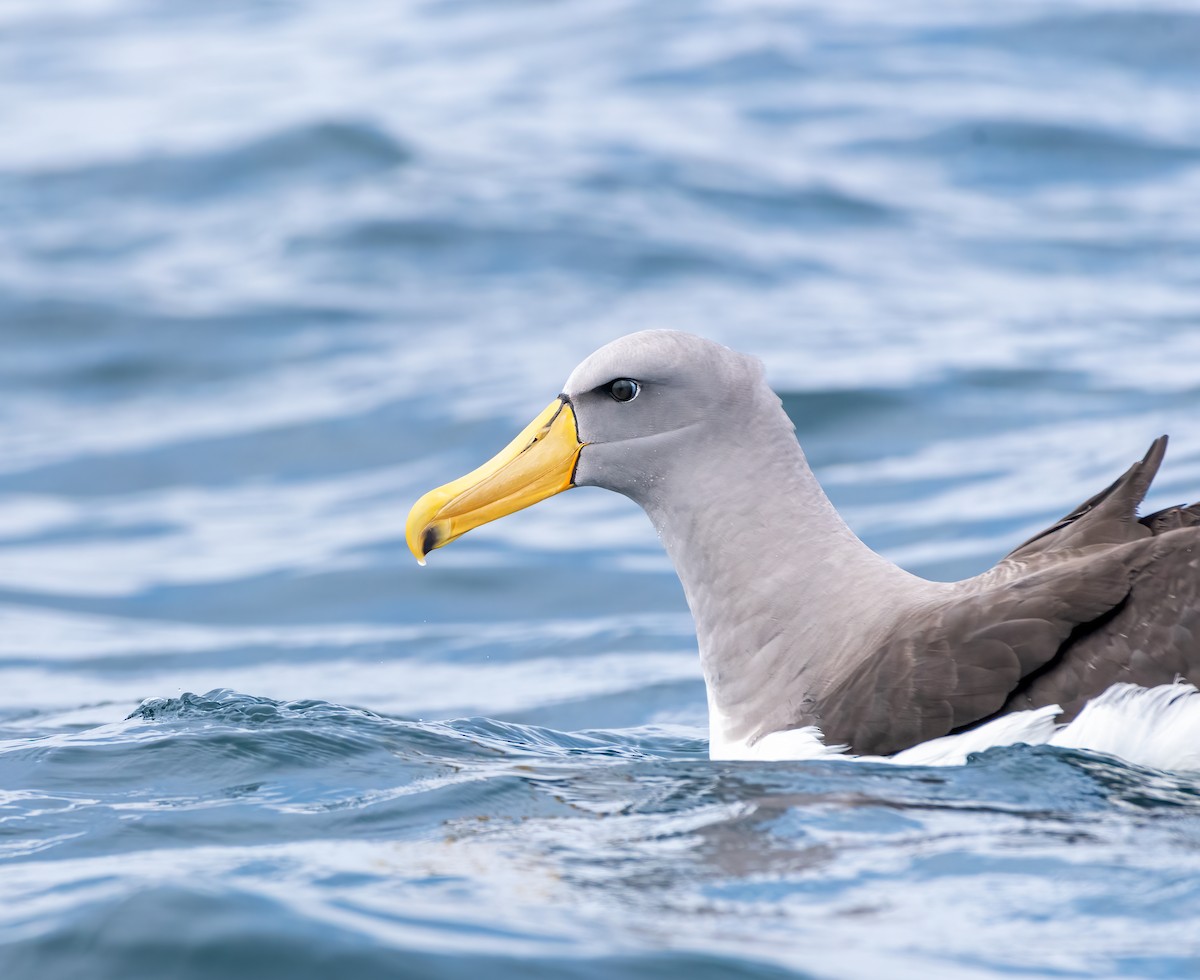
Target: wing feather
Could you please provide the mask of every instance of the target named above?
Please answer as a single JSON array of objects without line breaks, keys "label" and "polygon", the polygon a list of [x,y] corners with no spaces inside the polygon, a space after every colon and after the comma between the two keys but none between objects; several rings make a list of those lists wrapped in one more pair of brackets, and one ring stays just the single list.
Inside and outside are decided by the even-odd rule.
[{"label": "wing feather", "polygon": [[1128,681],[1150,687],[1184,678],[1200,686],[1200,504],[1168,508],[1139,520],[1136,511],[1163,459],[1167,441],[1164,435],[1113,484],[1013,551],[992,570],[933,603],[911,611],[896,626],[888,640],[834,680],[796,724],[817,724],[831,744],[846,744],[859,753],[889,754],[1006,712],[1059,704],[1068,718],[1113,684]]}]

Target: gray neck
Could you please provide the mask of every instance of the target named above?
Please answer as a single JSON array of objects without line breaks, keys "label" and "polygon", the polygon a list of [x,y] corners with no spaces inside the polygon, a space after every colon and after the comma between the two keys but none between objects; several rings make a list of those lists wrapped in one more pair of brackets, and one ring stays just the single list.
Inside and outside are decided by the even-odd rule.
[{"label": "gray neck", "polygon": [[641,502],[652,520],[679,575],[694,618],[715,730],[719,719],[725,739],[751,742],[766,733],[808,723],[827,688],[877,648],[899,608],[919,602],[939,587],[910,575],[867,548],[845,524],[814,477],[777,398],[762,406],[752,439],[713,439],[722,452],[693,454]]}]

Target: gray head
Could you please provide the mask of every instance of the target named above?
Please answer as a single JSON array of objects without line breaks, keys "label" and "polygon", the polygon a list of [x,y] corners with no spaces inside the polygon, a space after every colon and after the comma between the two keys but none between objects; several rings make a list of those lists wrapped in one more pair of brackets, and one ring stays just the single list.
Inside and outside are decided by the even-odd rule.
[{"label": "gray head", "polygon": [[704,338],[677,331],[647,330],[620,338],[595,352],[574,370],[562,391],[573,405],[583,449],[580,453],[574,483],[611,489],[644,504],[652,489],[694,465],[697,458],[737,439],[740,431],[768,405],[778,405],[778,400],[765,383],[762,362]]},{"label": "gray head", "polygon": [[762,363],[714,342],[678,331],[650,330],[625,336],[599,349],[574,370],[561,393],[506,449],[471,474],[424,495],[410,512],[407,528],[408,543],[418,559],[471,529],[576,485],[600,486],[627,495],[648,509],[680,479],[695,480],[710,461],[736,453],[751,431],[783,429],[795,443],[787,418],[765,380]]}]

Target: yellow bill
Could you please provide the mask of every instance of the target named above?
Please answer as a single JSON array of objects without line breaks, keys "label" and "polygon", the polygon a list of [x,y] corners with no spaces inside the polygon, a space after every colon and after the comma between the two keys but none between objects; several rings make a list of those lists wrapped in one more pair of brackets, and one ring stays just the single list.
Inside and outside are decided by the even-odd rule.
[{"label": "yellow bill", "polygon": [[429,552],[447,544],[474,528],[517,511],[574,486],[573,478],[579,453],[585,444],[579,441],[573,408],[565,398],[559,397],[528,425],[509,445],[484,465],[459,479],[426,493],[411,509],[406,522],[406,538],[410,549],[421,565]]}]

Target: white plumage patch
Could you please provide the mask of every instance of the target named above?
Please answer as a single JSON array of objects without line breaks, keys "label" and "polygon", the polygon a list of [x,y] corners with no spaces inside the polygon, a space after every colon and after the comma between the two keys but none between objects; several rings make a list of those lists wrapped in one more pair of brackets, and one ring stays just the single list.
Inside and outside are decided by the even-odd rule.
[{"label": "white plumage patch", "polygon": [[1006,715],[962,733],[937,738],[887,757],[850,755],[844,746],[826,746],[818,728],[810,727],[772,733],[749,745],[724,739],[720,734],[722,720],[710,702],[710,755],[711,759],[773,761],[825,758],[892,763],[902,765],[961,765],[970,754],[994,747],[1016,744],[1048,744],[1109,754],[1135,764],[1159,769],[1200,770],[1200,690],[1188,683],[1178,682],[1149,689],[1130,684],[1117,684],[1089,702],[1072,722],[1058,725],[1053,720],[1060,710],[1057,705]]}]

